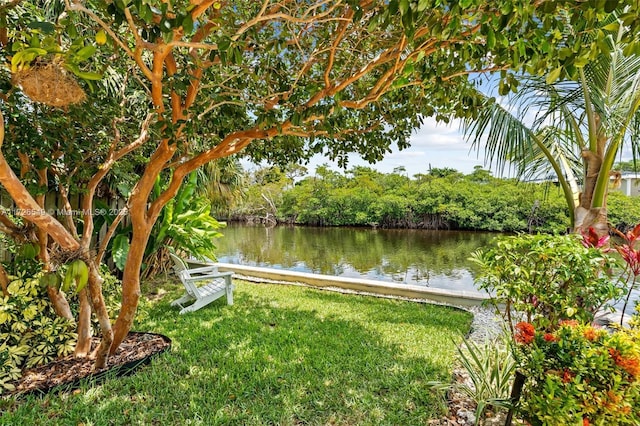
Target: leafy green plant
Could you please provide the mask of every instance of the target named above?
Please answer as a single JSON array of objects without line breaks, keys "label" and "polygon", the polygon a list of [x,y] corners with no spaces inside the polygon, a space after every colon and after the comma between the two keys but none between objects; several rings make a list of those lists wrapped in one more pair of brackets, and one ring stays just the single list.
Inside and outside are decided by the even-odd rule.
[{"label": "leafy green plant", "polygon": [[[46,287],[41,279],[46,273],[39,273],[32,277],[14,279],[8,286],[9,295],[0,299],[0,392],[14,388],[10,382],[20,377],[22,369],[32,367],[50,362],[59,357],[65,356],[73,352],[77,336],[74,322],[57,316],[46,294]],[[104,280],[102,286],[106,304],[113,321],[120,307],[122,290],[120,281],[108,272],[107,266],[102,265],[100,273]],[[148,318],[148,303],[145,299],[140,305],[136,317],[136,322]],[[71,310],[76,313],[79,308],[77,292],[71,291],[68,295]],[[98,320],[93,316],[92,323],[94,330],[99,330]]]},{"label": "leafy green plant", "polygon": [[34,366],[49,362],[58,357],[68,355],[73,351],[77,336],[75,332],[75,324],[68,320],[57,316],[53,308],[46,297],[44,288],[40,284],[41,274],[28,278],[17,278],[8,285],[8,296],[0,298],[0,392],[12,389],[11,381],[19,377],[22,368]]},{"label": "leafy green plant", "polygon": [[[210,213],[210,202],[205,196],[195,196],[198,186],[198,176],[196,172],[192,172],[180,188],[175,198],[170,201],[163,209],[151,233],[145,252],[143,276],[148,278],[166,270],[171,264],[168,254],[169,247],[179,251],[184,251],[199,259],[215,259],[215,240],[223,235],[218,231],[226,225],[216,220]],[[112,257],[117,268],[123,270],[130,247],[129,238],[132,231],[131,227],[125,227],[112,239],[111,248]],[[164,189],[161,180],[157,179],[154,188],[154,197],[159,196]]]},{"label": "leafy green plant", "polygon": [[[198,184],[197,172],[192,172],[180,188],[175,198],[170,201],[164,208],[151,234],[149,242],[145,251],[145,277],[151,276],[166,269],[171,263],[168,257],[168,250],[170,246],[176,250],[186,252],[199,259],[215,259],[215,240],[223,235],[219,231],[224,225],[210,215],[210,203],[204,196],[196,197],[195,194]],[[162,190],[161,181],[157,180],[154,189],[155,195],[159,196]]]},{"label": "leafy green plant", "polygon": [[640,423],[640,330],[636,328],[619,330],[613,333],[587,325],[579,325],[577,321],[565,321],[553,332],[537,331],[532,324],[524,322],[517,324],[513,352],[519,370],[527,377],[518,408],[521,415],[533,425],[572,425],[577,424],[636,425]]},{"label": "leafy green plant", "polygon": [[476,404],[475,419],[478,426],[488,408],[507,408],[511,405],[509,400],[512,377],[515,371],[515,363],[505,345],[500,345],[495,342],[479,345],[467,339],[463,339],[463,345],[458,347],[458,360],[469,376],[472,384],[453,382],[455,383],[429,382],[433,389],[440,390],[454,390],[473,400]]},{"label": "leafy green plant", "polygon": [[474,252],[470,260],[478,264],[481,270],[478,279],[479,288],[488,291],[491,295],[490,303],[497,308],[503,305],[502,313],[512,333],[520,315],[514,318],[512,313],[523,314],[527,321],[539,327],[552,329],[563,319],[575,319],[588,323],[592,321],[595,313],[602,309],[611,309],[607,302],[620,296],[621,290],[616,280],[609,276],[609,272],[614,264],[613,260],[605,253],[593,247],[585,247],[581,242],[580,236],[518,235],[498,239],[494,249]]},{"label": "leafy green plant", "polygon": [[41,263],[38,259],[39,245],[29,242],[18,242],[6,234],[1,234],[2,238],[1,242],[3,247],[11,256],[11,260],[7,262],[3,262],[3,266],[9,275],[18,276],[31,276],[42,269]]}]

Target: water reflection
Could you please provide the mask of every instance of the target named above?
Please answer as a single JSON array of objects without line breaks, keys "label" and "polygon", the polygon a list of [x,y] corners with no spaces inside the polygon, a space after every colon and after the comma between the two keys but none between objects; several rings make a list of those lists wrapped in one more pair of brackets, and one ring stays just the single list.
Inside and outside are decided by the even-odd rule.
[{"label": "water reflection", "polygon": [[458,290],[474,291],[473,277],[475,267],[467,260],[470,253],[481,247],[487,247],[496,234],[452,231],[396,230],[349,228],[329,228],[280,226],[274,228],[231,224],[222,232],[226,235],[218,241],[218,260],[222,262],[271,267],[299,271],[351,277],[356,277]]}]

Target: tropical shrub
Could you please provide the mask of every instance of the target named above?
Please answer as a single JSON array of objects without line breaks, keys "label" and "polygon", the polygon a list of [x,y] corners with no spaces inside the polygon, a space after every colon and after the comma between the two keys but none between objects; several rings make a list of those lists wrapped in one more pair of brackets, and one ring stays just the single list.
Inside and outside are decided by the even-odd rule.
[{"label": "tropical shrub", "polygon": [[[41,280],[43,273],[39,273],[32,277],[24,278],[15,278],[8,286],[8,296],[0,298],[0,394],[5,390],[12,390],[13,386],[10,382],[20,377],[22,369],[44,364],[72,353],[76,342],[75,322],[57,316],[46,294],[46,288]],[[109,272],[107,267],[102,265],[100,273],[104,280],[102,286],[106,305],[113,322],[120,307],[122,290],[120,281]],[[149,302],[142,300],[136,314],[136,321],[140,321],[147,317]],[[72,292],[67,295],[72,313],[77,314],[79,307],[77,295]],[[94,316],[92,323],[94,332],[100,329],[97,320]]]},{"label": "tropical shrub", "polygon": [[40,274],[33,277],[16,279],[8,285],[8,296],[0,298],[0,394],[3,390],[10,390],[14,387],[9,382],[20,377],[21,369],[47,363],[58,357],[68,355],[73,351],[77,336],[74,323],[66,319],[57,316],[46,295],[46,291],[40,284]]},{"label": "tropical shrub", "polygon": [[506,346],[497,342],[490,342],[480,345],[464,338],[462,346],[458,347],[458,361],[468,374],[471,384],[464,382],[445,383],[439,382],[431,382],[427,383],[435,390],[454,390],[473,400],[476,405],[475,419],[477,425],[483,417],[487,409],[508,408],[512,378],[516,368],[516,364]]},{"label": "tropical shrub", "polygon": [[[143,277],[148,278],[166,271],[172,264],[169,257],[169,246],[178,251],[183,251],[200,259],[215,259],[215,240],[223,235],[218,231],[226,225],[210,215],[211,203],[206,197],[195,195],[198,188],[198,177],[196,172],[192,172],[182,185],[173,199],[166,204],[152,230],[144,254],[144,266]],[[111,247],[112,255],[115,265],[119,270],[123,270],[130,247],[129,242],[132,229],[129,227],[124,229],[113,239]],[[159,178],[154,185],[154,196],[159,196],[164,189]]]},{"label": "tropical shrub", "polygon": [[632,197],[616,191],[611,191],[608,196],[607,201],[608,218],[613,227],[622,232],[626,232],[634,227],[638,223],[640,223],[640,197],[634,196]]},{"label": "tropical shrub", "polygon": [[518,368],[526,377],[525,383],[518,407],[520,414],[533,425],[640,425],[640,330],[636,328],[619,330],[613,333],[587,325],[579,325],[577,321],[564,321],[555,331],[547,332],[537,329],[530,323],[522,322],[517,324],[513,352]]},{"label": "tropical shrub", "polygon": [[551,330],[564,319],[574,319],[587,323],[593,321],[595,313],[602,309],[611,309],[608,302],[619,297],[622,291],[617,280],[609,275],[614,263],[608,255],[595,247],[586,247],[582,244],[581,237],[576,235],[555,236],[551,235],[520,235],[498,238],[493,250],[473,252],[471,260],[478,264],[481,270],[477,278],[479,288],[488,291],[491,295],[490,303],[497,308],[502,304],[506,309],[501,310],[513,334],[515,323],[524,318],[528,322],[532,323],[538,328]]}]

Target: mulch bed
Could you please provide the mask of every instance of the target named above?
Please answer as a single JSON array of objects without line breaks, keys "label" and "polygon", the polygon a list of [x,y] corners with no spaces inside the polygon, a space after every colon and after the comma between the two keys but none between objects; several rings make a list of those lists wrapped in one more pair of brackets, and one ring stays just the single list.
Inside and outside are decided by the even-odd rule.
[{"label": "mulch bed", "polygon": [[[169,349],[171,345],[170,339],[165,336],[152,333],[130,332],[120,346],[115,354],[109,357],[107,367],[101,370],[93,371],[94,360],[85,358],[76,358],[72,355],[62,358],[41,366],[25,370],[21,378],[13,382],[15,390],[6,394],[8,396],[17,394],[22,395],[37,393],[46,393],[56,388],[70,390],[78,387],[82,381],[86,379],[94,381],[102,380],[108,376],[121,376],[131,374],[139,367],[148,363],[155,356]],[[99,339],[94,338],[92,342],[92,349],[99,345]]]}]

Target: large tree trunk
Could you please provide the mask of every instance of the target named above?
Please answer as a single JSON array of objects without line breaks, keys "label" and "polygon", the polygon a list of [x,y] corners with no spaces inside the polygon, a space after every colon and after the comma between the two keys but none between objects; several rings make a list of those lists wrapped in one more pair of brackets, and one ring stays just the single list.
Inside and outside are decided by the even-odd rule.
[{"label": "large tree trunk", "polygon": [[175,185],[171,185],[165,192],[167,198],[160,197],[153,202],[154,207],[150,211],[148,201],[157,177],[174,154],[177,146],[169,144],[169,140],[165,138],[151,157],[143,174],[132,192],[129,200],[131,221],[133,231],[128,254],[123,273],[122,288],[122,305],[114,327],[114,336],[110,351],[113,355],[128,333],[134,321],[140,295],[140,276],[144,253],[152,229],[163,206],[174,196],[180,186],[177,179],[181,180],[183,176],[178,177],[174,174]]},{"label": "large tree trunk", "polygon": [[149,226],[139,227],[134,225],[134,230],[127,259],[123,273],[122,288],[123,286],[122,301],[121,308],[114,327],[114,337],[109,354],[113,355],[128,333],[133,323],[140,296],[140,277],[141,267],[147,242],[149,237],[151,228]]},{"label": "large tree trunk", "polygon": [[597,232],[598,236],[603,236],[609,233],[607,213],[607,208],[605,207],[587,209],[579,205],[575,212],[575,220],[574,233],[582,233],[587,232],[591,227]]}]

